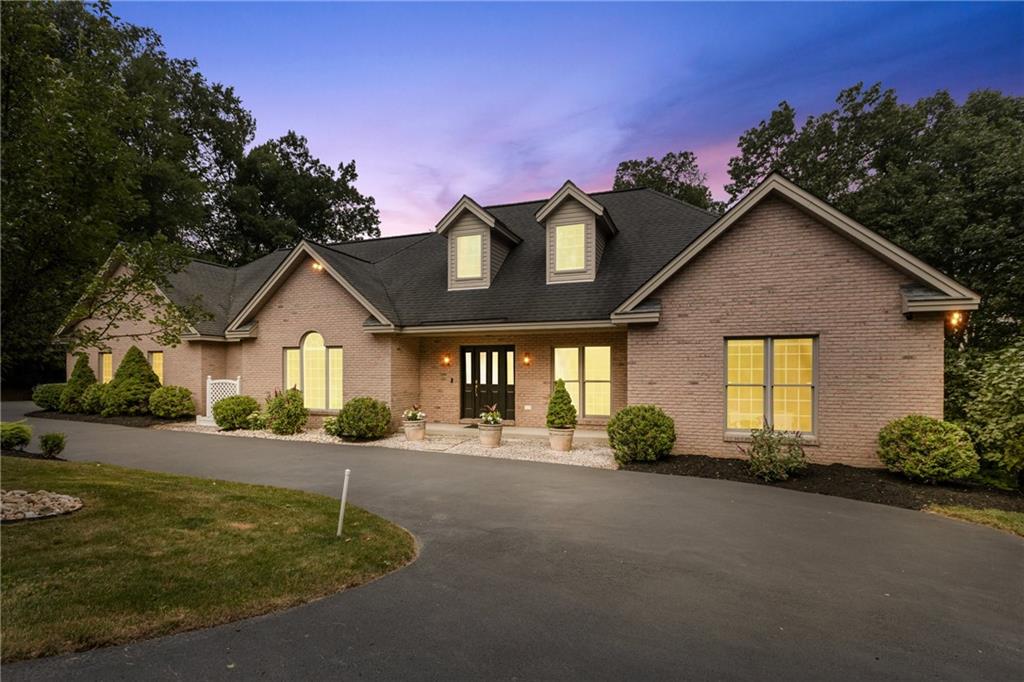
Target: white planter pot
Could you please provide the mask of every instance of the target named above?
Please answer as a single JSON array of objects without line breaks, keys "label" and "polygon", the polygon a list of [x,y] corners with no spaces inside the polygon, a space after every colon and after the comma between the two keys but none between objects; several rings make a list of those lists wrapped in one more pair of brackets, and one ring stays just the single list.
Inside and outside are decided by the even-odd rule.
[{"label": "white planter pot", "polygon": [[483,446],[492,448],[500,446],[501,442],[502,425],[479,424],[479,433],[480,441]]},{"label": "white planter pot", "polygon": [[549,428],[549,443],[551,451],[566,452],[571,451],[574,432],[575,429],[567,428]]},{"label": "white planter pot", "polygon": [[425,420],[416,420],[414,421],[403,421],[403,428],[407,441],[422,441],[425,437]]}]

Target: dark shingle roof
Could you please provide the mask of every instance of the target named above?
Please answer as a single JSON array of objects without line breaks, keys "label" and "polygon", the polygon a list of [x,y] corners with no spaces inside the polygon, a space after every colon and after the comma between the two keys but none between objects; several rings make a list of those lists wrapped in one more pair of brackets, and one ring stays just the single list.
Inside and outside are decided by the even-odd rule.
[{"label": "dark shingle roof", "polygon": [[[613,310],[717,220],[714,215],[651,190],[640,189],[595,193],[590,196],[603,205],[620,231],[607,243],[594,282],[546,285],[545,230],[533,217],[546,200],[485,207],[523,241],[511,250],[488,289],[447,291],[446,238],[433,232],[329,245],[310,245],[320,256],[396,326],[413,326],[481,322],[542,322],[588,320],[607,320]],[[197,261],[173,279],[175,291],[202,293],[205,306],[214,314],[214,320],[202,324],[201,333],[221,334],[290,251],[280,250],[235,270]]]}]

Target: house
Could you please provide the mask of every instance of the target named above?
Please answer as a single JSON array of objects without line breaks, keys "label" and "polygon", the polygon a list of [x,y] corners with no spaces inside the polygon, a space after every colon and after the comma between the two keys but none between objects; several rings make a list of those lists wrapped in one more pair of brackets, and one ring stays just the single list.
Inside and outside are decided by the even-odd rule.
[{"label": "house", "polygon": [[[280,388],[298,386],[314,416],[333,414],[351,397],[369,395],[388,402],[397,417],[405,407],[419,403],[434,422],[471,421],[490,403],[517,425],[542,426],[553,381],[563,378],[579,412],[581,428],[600,428],[625,404],[654,403],[675,419],[679,452],[727,456],[765,420],[803,435],[811,460],[877,467],[875,440],[880,426],[909,412],[942,417],[944,324],[949,314],[977,308],[979,296],[783,178],[773,174],[721,218],[646,188],[587,194],[568,181],[550,199],[485,207],[464,196],[430,232],[331,245],[303,242],[235,269],[198,261],[172,277],[171,300],[200,294],[213,319],[201,322],[178,348],[145,347],[166,383],[190,387],[203,409],[205,378],[241,377],[243,393],[260,398]],[[131,342],[126,341],[96,359],[98,374],[108,377]]]}]

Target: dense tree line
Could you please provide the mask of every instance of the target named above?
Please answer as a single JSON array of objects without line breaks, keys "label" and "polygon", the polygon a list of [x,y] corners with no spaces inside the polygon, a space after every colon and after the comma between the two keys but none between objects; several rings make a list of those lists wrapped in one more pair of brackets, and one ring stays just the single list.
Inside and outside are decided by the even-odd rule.
[{"label": "dense tree line", "polygon": [[380,234],[374,200],[357,192],[355,162],[333,168],[312,157],[305,138],[293,132],[250,149],[256,123],[232,88],[206,80],[193,60],[169,58],[156,32],[124,22],[112,14],[109,2],[13,2],[0,4],[2,103],[0,159],[2,166],[2,367],[4,380],[32,381],[49,367],[60,366],[60,351],[52,345],[52,336],[117,244],[181,244],[192,254],[227,263],[243,262],[304,237],[324,242]]}]

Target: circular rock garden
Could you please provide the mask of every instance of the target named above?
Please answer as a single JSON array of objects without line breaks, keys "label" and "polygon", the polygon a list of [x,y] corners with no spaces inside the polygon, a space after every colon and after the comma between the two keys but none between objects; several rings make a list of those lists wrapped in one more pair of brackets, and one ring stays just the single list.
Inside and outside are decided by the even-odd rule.
[{"label": "circular rock garden", "polygon": [[37,519],[71,513],[81,508],[83,504],[80,498],[42,490],[31,492],[23,490],[0,490],[0,498],[3,522]]}]

